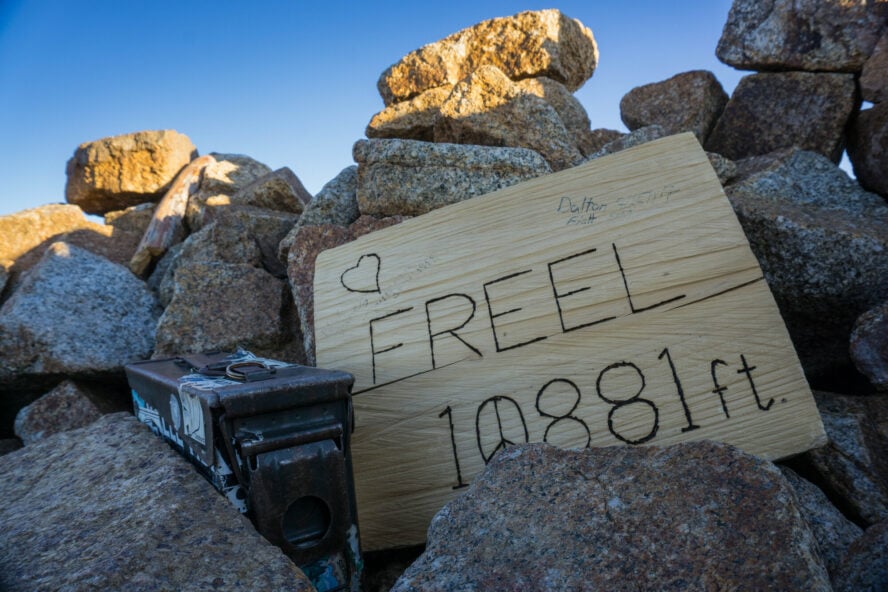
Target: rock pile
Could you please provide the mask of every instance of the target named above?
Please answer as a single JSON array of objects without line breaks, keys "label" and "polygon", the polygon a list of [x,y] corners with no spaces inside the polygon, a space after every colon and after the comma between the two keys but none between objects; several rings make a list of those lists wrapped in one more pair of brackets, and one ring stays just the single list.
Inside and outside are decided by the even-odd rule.
[{"label": "rock pile", "polygon": [[[111,419],[109,412],[131,408],[122,366],[139,359],[241,346],[277,359],[305,362],[295,307],[277,249],[312,197],[290,169],[276,170],[243,155],[213,154],[183,209],[173,246],[145,279],[128,269],[133,255],[160,208],[157,204],[180,171],[198,156],[188,137],[170,130],[129,134],[80,145],[68,165],[67,205],[51,205],[0,218],[0,256],[3,282],[0,315],[0,427],[4,454],[25,443],[25,448],[6,457],[3,492],[34,507],[31,519],[23,506],[11,505],[0,519],[7,533],[1,588],[13,590],[62,588],[81,580],[101,588],[154,589],[312,589],[311,585],[283,554],[263,541],[248,522],[184,461],[133,420]],[[54,462],[71,473],[56,472],[57,481],[39,479]],[[105,225],[86,220],[83,212],[105,215]],[[109,549],[109,554],[92,555],[91,547]],[[199,513],[175,510],[184,503]],[[188,551],[200,540],[201,554]]]},{"label": "rock pile", "polygon": [[888,243],[888,229],[884,199],[862,191],[858,185],[813,154],[773,153],[780,150],[808,150],[838,163],[845,144],[862,188],[888,196],[883,180],[888,160],[888,152],[878,136],[888,133],[888,120],[878,121],[879,105],[860,111],[860,100],[879,101],[879,87],[886,84],[886,69],[875,75],[881,53],[874,51],[886,33],[888,6],[884,3],[845,4],[812,0],[792,3],[779,0],[765,3],[735,0],[716,51],[719,59],[737,68],[763,70],[742,78],[705,145],[707,149],[737,161],[742,174],[726,188],[773,290],[810,379],[815,380],[850,367],[845,341],[858,315],[888,299],[888,260],[883,253]]},{"label": "rock pile", "polygon": [[[177,174],[198,157],[188,137],[173,131],[138,132],[82,144],[68,163],[67,205],[51,205],[0,218],[0,450],[6,453],[0,489],[8,499],[33,500],[49,509],[44,520],[29,516],[22,502],[0,511],[0,524],[10,533],[0,569],[2,587],[62,587],[71,580],[62,567],[86,547],[74,545],[73,523],[95,550],[115,545],[123,528],[159,545],[153,552],[146,545],[123,547],[118,574],[97,571],[94,585],[181,588],[181,577],[233,589],[278,589],[282,577],[299,590],[300,576],[200,491],[202,480],[169,458],[133,422],[107,413],[120,408],[128,398],[121,367],[137,359],[239,346],[281,360],[314,364],[313,263],[320,252],[425,212],[674,133],[691,131],[706,148],[777,300],[811,383],[830,392],[817,393],[830,444],[791,460],[784,476],[773,465],[711,442],[669,448],[559,452],[539,445],[501,453],[465,495],[441,512],[430,531],[427,551],[399,580],[396,590],[480,586],[486,578],[524,589],[593,588],[596,581],[622,582],[622,588],[845,589],[885,583],[885,558],[870,545],[883,545],[888,520],[888,4],[735,0],[716,54],[732,66],[760,71],[744,78],[730,97],[711,73],[695,70],[630,90],[619,104],[629,134],[594,127],[573,93],[594,74],[599,50],[590,29],[554,9],[491,19],[410,53],[383,72],[377,84],[384,106],[354,146],[354,165],[332,180],[313,199],[289,168],[276,171],[244,154],[212,154],[174,222],[181,230],[147,276],[137,277],[127,266]],[[207,563],[168,561],[159,558],[185,553],[181,547],[161,547],[161,538],[201,539],[226,558],[225,547],[257,543],[257,561],[272,562],[260,582],[255,562],[203,580]],[[181,489],[215,517],[196,534],[194,520],[180,520]],[[157,560],[180,566],[171,575],[152,571],[133,558],[157,552]],[[147,504],[141,484],[163,480],[164,495]],[[858,180],[850,179],[836,164],[846,145]],[[400,571],[381,567],[374,585],[391,586]],[[66,466],[73,476],[41,477],[49,462]],[[117,465],[98,484],[75,475]],[[66,541],[53,559],[42,541]],[[83,212],[104,215],[105,225],[87,221]],[[143,517],[159,511],[165,525]],[[99,515],[111,518],[91,531]],[[95,554],[96,566],[113,560]]]}]

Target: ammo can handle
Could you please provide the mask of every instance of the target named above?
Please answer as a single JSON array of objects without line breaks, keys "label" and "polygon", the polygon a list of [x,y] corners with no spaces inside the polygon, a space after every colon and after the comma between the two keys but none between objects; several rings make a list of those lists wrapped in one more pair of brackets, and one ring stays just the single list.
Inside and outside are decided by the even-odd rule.
[{"label": "ammo can handle", "polygon": [[248,457],[276,449],[289,447],[322,440],[333,440],[341,449],[341,445],[338,441],[344,432],[340,424],[297,432],[283,437],[244,441],[240,442],[240,447],[244,456]]}]

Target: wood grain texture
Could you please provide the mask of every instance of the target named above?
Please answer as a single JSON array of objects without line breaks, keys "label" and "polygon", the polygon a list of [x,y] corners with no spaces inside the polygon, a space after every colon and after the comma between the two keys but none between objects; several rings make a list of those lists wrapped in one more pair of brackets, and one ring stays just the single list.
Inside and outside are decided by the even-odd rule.
[{"label": "wood grain texture", "polygon": [[717,439],[772,460],[797,453],[825,442],[822,424],[785,327],[741,228],[702,149],[691,134],[683,133],[432,212],[320,254],[315,267],[315,310],[318,365],[353,372],[356,427],[352,447],[363,547],[372,550],[422,542],[431,517],[478,474],[495,452],[511,442],[546,441],[559,446],[662,445],[693,439]]},{"label": "wood grain texture", "polygon": [[184,217],[189,197],[198,190],[203,170],[216,160],[211,154],[195,158],[179,172],[170,188],[156,207],[148,226],[129,264],[130,269],[136,276],[144,276],[158,259],[174,244],[185,237]]}]

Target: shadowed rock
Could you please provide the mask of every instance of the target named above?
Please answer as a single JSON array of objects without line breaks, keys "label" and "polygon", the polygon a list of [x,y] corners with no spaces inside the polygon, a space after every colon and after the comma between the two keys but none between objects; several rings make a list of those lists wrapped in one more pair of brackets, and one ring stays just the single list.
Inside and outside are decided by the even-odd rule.
[{"label": "shadowed rock", "polygon": [[256,590],[306,592],[314,590],[307,578],[280,551],[262,538],[247,520],[186,461],[129,414],[107,415],[86,428],[60,433],[4,456],[0,469],[0,493],[6,501],[0,508],[0,522],[5,530],[0,540],[0,589],[10,592],[41,590],[126,590],[134,592],[165,590],[192,592],[211,590],[251,591]]},{"label": "shadowed rock", "polygon": [[160,312],[155,299],[144,284],[123,267],[80,248],[63,243],[55,243],[47,251],[39,263],[28,273],[17,290],[0,309],[0,383],[47,382],[63,375],[78,377],[100,377],[121,373],[124,365],[132,361],[149,357],[153,347],[155,327]]},{"label": "shadowed rock", "polygon": [[863,100],[878,103],[888,99],[888,32],[885,32],[875,47],[871,55],[864,65],[860,76],[859,83]]},{"label": "shadowed rock", "polygon": [[280,242],[295,225],[299,219],[299,215],[291,212],[272,210],[248,206],[231,206],[229,207],[208,209],[205,215],[205,223],[228,228],[238,233],[240,242],[253,244],[259,249],[260,259],[258,265],[277,277],[285,277],[285,266],[279,261],[277,253]]},{"label": "shadowed rock", "polygon": [[440,108],[453,89],[452,85],[428,89],[410,99],[392,104],[386,107],[372,118],[365,131],[367,138],[395,138],[428,141],[434,141],[434,129],[440,116]]},{"label": "shadowed rock", "polygon": [[844,128],[857,104],[854,76],[850,74],[785,72],[755,74],[744,77],[739,83],[705,144],[705,150],[718,153],[735,160],[751,156],[766,154],[779,149],[793,147],[818,152],[838,163],[842,152]]},{"label": "shadowed rock", "polygon": [[863,530],[844,516],[830,501],[823,491],[788,468],[782,468],[783,473],[794,489],[802,515],[814,534],[821,557],[831,577],[836,574],[849,547],[863,534]]},{"label": "shadowed rock", "polygon": [[858,318],[852,331],[850,343],[850,354],[855,366],[870,382],[878,390],[888,392],[888,300],[886,302],[867,311]]},{"label": "shadowed rock", "polygon": [[311,201],[311,196],[304,187],[300,180],[291,169],[284,167],[260,177],[232,195],[228,201],[233,206],[248,206],[298,214],[302,212],[306,204]]},{"label": "shadowed rock", "polygon": [[694,133],[701,145],[705,141],[727,102],[728,97],[721,85],[710,71],[697,70],[679,74],[664,81],[640,86],[633,89],[623,97],[620,103],[621,119],[631,131],[650,125],[660,125],[668,135],[689,131]]},{"label": "shadowed rock", "polygon": [[[15,438],[2,438],[0,441],[0,456],[2,456],[19,449],[22,447],[22,443],[19,439]],[[392,584],[394,580],[393,578]]]},{"label": "shadowed rock", "polygon": [[628,134],[621,134],[614,139],[606,143],[599,149],[589,156],[587,160],[591,160],[617,152],[661,138],[668,135],[664,129],[658,125],[651,125],[635,130]]},{"label": "shadowed rock", "polygon": [[324,186],[308,205],[300,218],[299,223],[303,225],[331,224],[343,226],[349,225],[358,218],[359,214],[356,195],[357,177],[357,166],[349,166],[344,169],[333,179]]},{"label": "shadowed rock", "polygon": [[814,0],[734,0],[716,50],[717,57],[725,63],[740,69],[763,70],[794,70],[859,72],[885,27],[888,7],[883,1],[853,2]]},{"label": "shadowed rock", "polygon": [[737,162],[739,174],[725,190],[737,214],[776,300],[809,379],[816,380],[831,373],[852,368],[848,352],[848,337],[855,321],[864,311],[888,298],[888,257],[888,205],[879,196],[864,191],[840,169],[823,156],[808,151],[784,151]]},{"label": "shadowed rock", "polygon": [[181,247],[164,262],[158,277],[152,276],[149,282],[157,291],[161,302],[165,307],[171,301],[177,284],[175,277],[176,269],[196,263],[225,263],[250,266],[263,269],[276,277],[284,277],[286,268],[278,261],[276,250],[281,240],[293,226],[297,216],[291,213],[241,206],[213,210],[208,215],[212,221],[188,237]]},{"label": "shadowed rock", "polygon": [[764,590],[831,591],[827,572],[817,552],[816,542],[798,510],[792,489],[775,466],[720,443],[698,442],[666,447],[619,447],[566,451],[543,444],[520,445],[500,452],[465,492],[444,507],[431,522],[426,550],[395,584],[393,592],[444,590]]},{"label": "shadowed rock", "polygon": [[163,270],[163,274],[157,286],[158,295],[162,304],[168,307],[176,287],[175,275],[178,268],[193,264],[224,263],[246,265],[260,268],[262,260],[262,254],[256,241],[241,227],[211,223],[191,235],[182,243]]},{"label": "shadowed rock", "polygon": [[104,221],[106,225],[112,226],[116,229],[135,233],[141,237],[144,233],[151,221],[156,204],[151,202],[147,202],[119,210],[108,212],[104,215]]},{"label": "shadowed rock", "polygon": [[586,149],[588,152],[587,156],[590,156],[601,149],[607,144],[616,140],[617,140],[626,135],[625,133],[615,130],[604,128],[597,128],[590,131],[588,135],[588,143]]},{"label": "shadowed rock", "polygon": [[522,79],[516,83],[521,90],[542,98],[554,108],[567,130],[573,137],[573,142],[584,156],[587,156],[596,150],[595,139],[590,128],[590,122],[587,112],[578,99],[562,84],[557,81],[547,77],[542,76],[534,78]]},{"label": "shadowed rock", "polygon": [[850,127],[848,138],[848,153],[856,176],[861,185],[865,188],[880,194],[888,198],[888,131],[888,103],[881,103],[869,109],[860,111]]},{"label": "shadowed rock", "polygon": [[27,445],[59,432],[83,427],[97,420],[102,416],[102,412],[93,400],[89,392],[81,388],[74,381],[66,380],[49,392],[20,410],[15,419],[15,434]]},{"label": "shadowed rock", "polygon": [[286,267],[288,254],[296,234],[302,226],[329,224],[346,227],[360,216],[358,209],[356,192],[357,180],[357,166],[353,165],[345,168],[333,179],[327,183],[323,187],[306,207],[296,224],[280,242],[278,248],[278,259]]},{"label": "shadowed rock", "polygon": [[815,397],[829,441],[826,446],[808,452],[792,461],[800,471],[818,484],[844,513],[860,525],[868,526],[888,520],[888,435],[883,431],[888,422],[888,395],[846,396],[829,393],[815,392]]},{"label": "shadowed rock", "polygon": [[231,351],[243,347],[259,355],[291,362],[304,362],[304,357],[296,319],[285,281],[278,279],[261,269],[249,265],[218,262],[196,262],[176,268],[172,298],[157,325],[155,357],[216,350]]},{"label": "shadowed rock", "polygon": [[835,579],[835,592],[881,591],[886,589],[888,581],[888,553],[885,552],[888,547],[888,522],[883,522],[870,528],[851,546]]}]

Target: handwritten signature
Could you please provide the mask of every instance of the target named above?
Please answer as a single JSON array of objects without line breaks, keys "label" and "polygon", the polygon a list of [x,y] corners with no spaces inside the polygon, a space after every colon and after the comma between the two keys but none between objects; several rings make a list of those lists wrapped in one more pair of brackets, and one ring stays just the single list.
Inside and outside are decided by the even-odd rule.
[{"label": "handwritten signature", "polygon": [[598,203],[591,197],[575,198],[568,196],[561,196],[556,212],[567,217],[566,224],[567,226],[592,224],[596,220],[598,215],[606,210],[607,204]]},{"label": "handwritten signature", "polygon": [[633,214],[637,206],[642,206],[661,201],[668,201],[671,196],[681,191],[673,185],[669,184],[659,189],[646,191],[628,196],[621,196],[608,203],[600,203],[591,197],[567,196],[560,197],[555,212],[564,217],[566,226],[590,225],[606,213],[609,217],[616,218],[624,217]]}]

